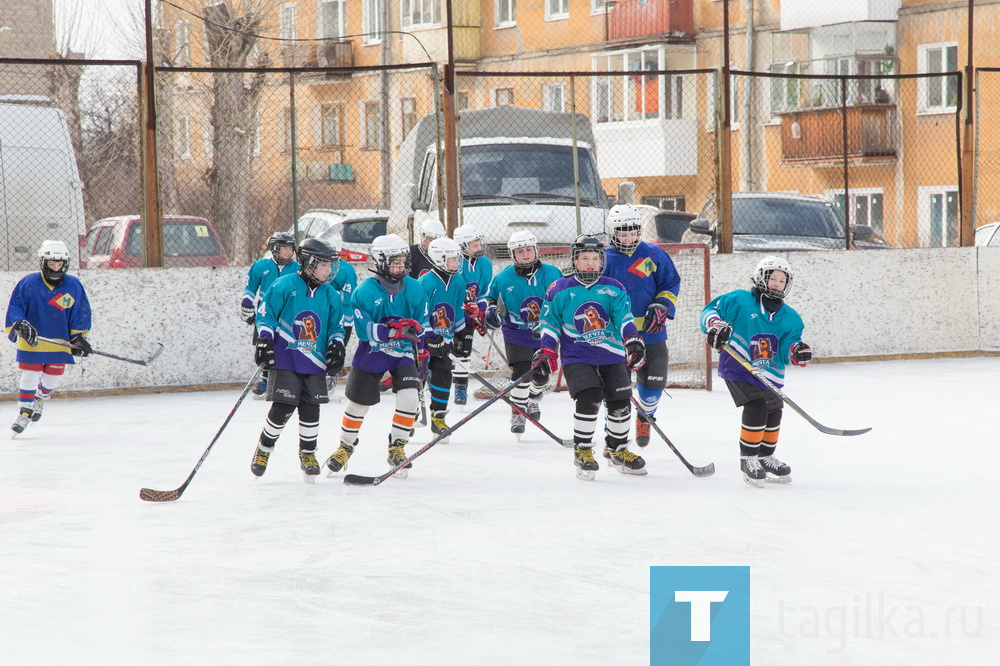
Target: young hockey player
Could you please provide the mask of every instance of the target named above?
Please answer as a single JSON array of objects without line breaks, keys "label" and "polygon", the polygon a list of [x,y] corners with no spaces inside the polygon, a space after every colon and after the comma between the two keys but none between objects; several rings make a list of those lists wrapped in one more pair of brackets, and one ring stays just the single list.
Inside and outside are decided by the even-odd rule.
[{"label": "young hockey player", "polygon": [[601,403],[605,402],[607,411],[606,444],[610,454],[609,463],[625,474],[646,474],[645,461],[627,449],[631,411],[631,382],[629,372],[641,368],[645,359],[645,346],[635,327],[628,294],[618,281],[602,276],[605,265],[604,244],[596,237],[583,234],[571,246],[572,275],[557,280],[548,291],[542,317],[542,340],[534,358],[543,372],[557,370],[560,354],[563,365],[563,376],[576,405],[574,419],[575,462],[578,479],[593,480],[598,466],[592,451],[592,440]]},{"label": "young hockey player", "polygon": [[337,254],[325,241],[312,238],[302,242],[296,250],[300,267],[297,273],[281,277],[266,291],[258,308],[255,362],[269,371],[270,377],[266,397],[272,404],[259,439],[251,467],[252,474],[259,477],[265,473],[270,453],[292,413],[298,410],[300,466],[307,482],[313,483],[320,470],[315,454],[319,427],[320,405],[328,402],[326,376],[337,374],[344,365],[345,355],[341,296],[328,284],[336,270]]},{"label": "young hockey player", "polygon": [[473,336],[475,332],[485,335],[483,319],[486,308],[486,294],[493,277],[493,268],[491,260],[484,256],[483,234],[473,225],[463,225],[455,229],[454,239],[461,247],[463,258],[462,276],[466,281],[465,312],[465,329],[456,335],[454,355],[456,360],[453,379],[455,391],[454,401],[456,405],[467,405],[469,375],[469,361],[473,347]]},{"label": "young hockey player", "polygon": [[[42,243],[38,252],[40,271],[25,276],[15,286],[7,306],[5,328],[8,338],[17,344],[16,360],[21,371],[18,399],[18,415],[11,427],[15,435],[24,431],[28,424],[41,418],[44,404],[58,384],[65,370],[66,363],[75,363],[74,356],[85,357],[93,351],[86,337],[91,325],[91,309],[85,289],[77,278],[67,274],[70,256],[67,246],[61,241],[47,240]],[[39,340],[43,337],[74,345],[74,348]]]},{"label": "young hockey player", "polygon": [[[604,274],[622,283],[630,297],[635,323],[646,346],[646,363],[636,374],[638,399],[644,411],[651,417],[655,414],[661,395],[667,384],[668,355],[666,321],[674,318],[681,279],[672,260],[663,250],[652,244],[641,241],[641,219],[636,208],[629,204],[615,205],[609,212],[606,222],[606,231],[612,245],[606,249],[607,266]],[[650,425],[641,414],[636,413],[636,443],[643,448],[649,443]]]},{"label": "young hockey player", "polygon": [[424,345],[430,356],[426,365],[429,371],[431,426],[433,435],[442,434],[448,427],[445,420],[451,388],[453,365],[450,355],[454,347],[455,338],[465,329],[465,315],[463,308],[466,302],[466,283],[462,276],[462,259],[460,247],[456,241],[446,237],[436,239],[430,243],[427,254],[431,259],[434,269],[420,277],[419,281],[425,293],[428,310],[429,326],[424,333]]},{"label": "young hockey player", "polygon": [[[414,357],[421,352],[419,340],[424,328],[428,326],[425,292],[418,281],[409,276],[409,249],[403,240],[394,234],[377,237],[371,246],[372,278],[363,281],[354,293],[353,304],[358,343],[345,391],[348,401],[343,415],[340,446],[325,462],[331,474],[344,470],[357,444],[358,434],[367,411],[380,400],[379,383],[385,373],[389,373],[396,396],[396,406],[389,436],[388,463],[394,467],[406,459],[405,448],[419,409],[418,398],[420,379]],[[412,463],[396,472],[398,477],[405,478]]]},{"label": "young hockey player", "polygon": [[[491,330],[501,328],[504,340],[506,356],[513,380],[523,376],[531,367],[534,355],[541,344],[541,317],[545,301],[545,295],[550,286],[562,277],[562,273],[557,267],[540,262],[537,239],[531,231],[515,231],[506,243],[513,263],[499,272],[490,285],[486,295],[485,323]],[[535,373],[533,378],[517,385],[511,393],[511,399],[522,411],[512,410],[510,431],[519,437],[525,430],[525,412],[537,421],[540,417],[540,403],[548,376],[547,368]]]},{"label": "young hockey player", "polygon": [[[812,349],[801,340],[803,323],[798,313],[784,302],[792,283],[792,272],[788,263],[779,257],[769,256],[759,262],[752,277],[750,290],[736,290],[715,298],[702,310],[701,327],[710,346],[721,351],[727,342],[755,367],[762,369],[770,381],[781,388],[783,384],[786,361],[804,367],[812,360]],[[783,406],[782,400],[768,389],[732,357],[723,351],[719,358],[718,373],[725,381],[737,407],[743,407],[740,440],[741,468],[745,482],[756,487],[763,487],[763,481],[786,483],[791,482],[790,467],[775,457]]]},{"label": "young hockey player", "polygon": [[[299,265],[294,261],[295,247],[294,237],[286,232],[276,232],[267,239],[266,247],[272,256],[260,259],[251,265],[245,280],[245,286],[240,303],[240,316],[247,324],[254,326],[257,306],[265,292],[278,277],[293,274],[298,271]],[[261,396],[266,392],[266,371],[251,391],[257,396]],[[253,344],[257,342],[257,328],[253,327]]]},{"label": "young hockey player", "polygon": [[[330,283],[333,288],[341,294],[344,317],[343,322],[345,331],[344,342],[345,348],[349,342],[353,327],[353,317],[352,298],[358,282],[356,269],[348,262],[340,259],[337,263],[337,269]],[[342,235],[334,234],[327,241],[339,257],[343,247]]]},{"label": "young hockey player", "polygon": [[446,233],[444,227],[440,221],[435,218],[428,218],[421,223],[419,243],[410,247],[410,266],[409,273],[411,277],[417,278],[433,269],[433,265],[427,253],[430,244],[434,239],[445,237]]}]

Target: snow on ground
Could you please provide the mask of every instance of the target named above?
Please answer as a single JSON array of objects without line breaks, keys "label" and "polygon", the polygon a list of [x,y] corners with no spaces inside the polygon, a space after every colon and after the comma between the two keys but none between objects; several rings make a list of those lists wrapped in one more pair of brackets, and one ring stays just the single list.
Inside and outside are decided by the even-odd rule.
[{"label": "snow on ground", "polygon": [[[531,428],[520,443],[509,434],[507,409],[492,408],[415,462],[409,479],[358,489],[324,476],[312,487],[301,482],[294,418],[260,481],[248,468],[268,404],[247,399],[180,501],[165,505],[140,502],[139,488],[174,489],[184,481],[237,399],[237,391],[53,400],[43,419],[18,438],[0,443],[0,641],[3,663],[310,664],[641,664],[649,662],[649,566],[654,565],[750,565],[752,600],[752,664],[995,664],[1000,608],[997,465],[995,393],[1000,357],[822,365],[790,370],[789,395],[817,419],[836,428],[874,427],[857,439],[825,436],[787,409],[778,454],[793,467],[793,484],[753,490],[739,479],[737,442],[739,415],[721,381],[714,392],[676,391],[661,409],[661,423],[674,443],[694,465],[717,464],[714,478],[693,478],[661,441],[642,450],[650,475],[629,478],[603,466],[594,484],[576,480],[570,453]],[[384,473],[389,402],[371,410],[349,471],[362,474]],[[572,404],[564,392],[544,399],[543,421],[563,436],[571,435]],[[319,451],[321,461],[336,447],[341,405],[324,407]],[[415,442],[428,442],[428,431],[419,429]],[[13,402],[2,411],[14,420]]]}]

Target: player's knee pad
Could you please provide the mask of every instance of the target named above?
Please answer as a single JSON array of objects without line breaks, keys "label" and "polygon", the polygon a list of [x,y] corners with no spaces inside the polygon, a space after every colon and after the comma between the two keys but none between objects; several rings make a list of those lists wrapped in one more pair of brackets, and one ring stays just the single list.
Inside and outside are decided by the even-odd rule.
[{"label": "player's knee pad", "polygon": [[419,409],[419,397],[417,389],[413,388],[400,389],[396,394],[396,409],[401,411],[410,412],[417,412]]},{"label": "player's knee pad", "polygon": [[584,389],[584,390],[577,394],[575,401],[576,403],[576,412],[583,414],[597,414],[604,399],[603,391],[599,388],[595,387]]},{"label": "player's knee pad", "polygon": [[298,405],[298,414],[300,422],[318,423],[320,416],[320,408],[319,404],[315,404],[303,402]]},{"label": "player's knee pad", "polygon": [[515,380],[521,377],[531,369],[532,364],[530,360],[518,361],[510,364],[511,370],[511,381]]},{"label": "player's knee pad", "polygon": [[296,406],[283,403],[273,402],[268,413],[268,419],[274,424],[283,427],[288,421],[292,414],[296,410]]},{"label": "player's knee pad", "polygon": [[769,429],[776,429],[781,423],[783,411],[783,403],[779,403],[777,406],[771,408],[767,415],[766,426]]},{"label": "player's knee pad", "polygon": [[743,405],[742,424],[747,427],[758,428],[763,427],[767,424],[769,411],[767,400],[761,397],[749,401]]},{"label": "player's knee pad", "polygon": [[619,400],[612,400],[607,402],[607,412],[609,417],[620,419],[628,419],[631,415],[631,405],[630,401],[617,399]]}]

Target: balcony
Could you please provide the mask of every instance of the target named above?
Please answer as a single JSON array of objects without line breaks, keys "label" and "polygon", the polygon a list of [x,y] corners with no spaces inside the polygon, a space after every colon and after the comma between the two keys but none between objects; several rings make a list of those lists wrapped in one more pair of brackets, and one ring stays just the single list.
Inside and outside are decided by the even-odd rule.
[{"label": "balcony", "polygon": [[[789,165],[836,166],[843,163],[845,150],[843,119],[843,106],[779,112],[781,126],[782,164]],[[896,105],[892,104],[860,104],[846,107],[847,117],[847,131],[846,150],[848,162],[857,164],[893,162],[897,157]]]},{"label": "balcony", "polygon": [[616,3],[608,2],[608,41],[637,39],[645,37],[666,35],[680,37],[686,37],[694,34],[693,10],[693,0],[621,0]]}]

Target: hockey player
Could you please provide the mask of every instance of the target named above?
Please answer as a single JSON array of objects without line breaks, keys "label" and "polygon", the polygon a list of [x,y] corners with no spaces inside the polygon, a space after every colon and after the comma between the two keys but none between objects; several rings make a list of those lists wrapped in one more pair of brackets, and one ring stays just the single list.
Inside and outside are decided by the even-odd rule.
[{"label": "hockey player", "polygon": [[418,278],[425,273],[433,270],[433,265],[427,253],[429,245],[434,239],[445,237],[446,233],[443,224],[436,218],[427,218],[421,223],[420,232],[420,240],[418,244],[410,246],[410,266],[409,273],[411,277]]},{"label": "hockey player", "polygon": [[[501,328],[504,340],[506,356],[513,380],[523,376],[531,368],[533,356],[541,345],[541,317],[545,301],[545,295],[550,286],[562,277],[562,273],[557,267],[540,262],[537,239],[531,231],[515,231],[508,240],[507,245],[513,263],[499,272],[490,285],[486,295],[485,323],[491,330]],[[536,372],[533,378],[517,385],[511,393],[511,399],[522,411],[512,410],[510,431],[519,437],[525,430],[525,412],[537,421],[540,417],[540,403],[548,376],[547,369]]]},{"label": "hockey player", "polygon": [[[252,264],[245,279],[245,286],[240,303],[240,316],[248,324],[253,326],[255,322],[257,306],[265,292],[278,277],[298,272],[299,266],[294,260],[295,250],[295,241],[293,236],[286,232],[276,232],[267,239],[266,248],[272,255],[261,259]],[[252,390],[255,396],[262,396],[266,390],[266,371]],[[253,327],[253,344],[257,342],[257,328]]]},{"label": "hockey player", "polygon": [[467,405],[469,374],[469,361],[473,347],[473,334],[478,331],[482,336],[486,333],[483,319],[486,308],[486,294],[493,277],[493,268],[491,260],[484,256],[483,234],[473,225],[463,225],[455,229],[454,240],[460,245],[463,258],[462,276],[466,283],[465,310],[465,329],[456,335],[454,355],[456,360],[454,373],[455,405]]},{"label": "hockey player", "polygon": [[[784,382],[784,370],[787,362],[804,367],[812,360],[812,349],[801,340],[803,323],[798,313],[784,302],[792,283],[792,272],[788,263],[779,257],[769,256],[759,262],[752,277],[750,290],[736,290],[717,297],[704,308],[701,315],[701,329],[707,336],[708,345],[720,351],[727,342],[755,367],[760,368],[775,385],[781,387]],[[737,407],[743,407],[740,440],[741,468],[745,482],[756,487],[763,487],[763,481],[786,483],[791,482],[790,467],[775,457],[783,406],[782,400],[760,382],[733,358],[722,352],[719,359],[718,373],[725,381]]]},{"label": "hockey player", "polygon": [[462,276],[462,259],[460,245],[449,237],[435,239],[430,244],[427,252],[435,269],[419,277],[419,281],[425,293],[428,310],[429,326],[424,333],[424,346],[430,355],[427,364],[429,370],[431,429],[434,435],[443,433],[448,427],[445,419],[451,388],[453,365],[450,355],[454,348],[455,340],[465,329],[466,282]]},{"label": "hockey player", "polygon": [[[345,391],[348,400],[342,420],[340,446],[325,462],[331,474],[344,470],[357,444],[358,434],[367,411],[380,400],[379,383],[385,373],[389,373],[396,396],[396,406],[389,436],[388,463],[394,467],[406,459],[405,448],[419,409],[418,398],[420,379],[414,357],[421,352],[420,335],[428,325],[425,293],[419,282],[410,276],[410,252],[404,241],[394,233],[376,238],[371,247],[371,256],[373,277],[362,282],[354,293],[353,304],[358,343]],[[404,479],[412,465],[408,464],[396,473]]]},{"label": "hockey player", "polygon": [[629,372],[641,369],[645,359],[645,346],[635,327],[628,294],[618,281],[602,276],[605,265],[604,244],[595,236],[581,235],[571,246],[572,275],[558,280],[548,290],[542,317],[541,347],[533,356],[543,373],[557,370],[560,355],[563,365],[563,375],[576,406],[574,421],[575,464],[578,478],[593,481],[598,465],[592,453],[592,440],[601,403],[605,402],[607,411],[606,444],[610,454],[609,463],[625,474],[646,474],[645,460],[627,449],[631,411],[631,384]]},{"label": "hockey player", "polygon": [[[352,297],[358,282],[356,270],[350,263],[341,259],[337,264],[337,269],[330,283],[341,296],[344,316],[343,323],[345,331],[344,340],[345,348],[349,342],[353,328],[353,318]],[[343,247],[343,242],[341,234],[334,234],[327,241],[339,257]]]},{"label": "hockey player", "polygon": [[[609,212],[606,222],[606,231],[612,245],[606,249],[607,265],[605,275],[622,283],[630,297],[635,323],[646,346],[646,363],[636,374],[638,399],[647,415],[653,416],[666,385],[668,360],[666,321],[674,318],[681,278],[670,256],[657,246],[641,241],[641,219],[636,208],[632,204],[615,205]],[[650,425],[641,414],[636,413],[636,443],[643,448],[649,443]]]},{"label": "hockey player", "polygon": [[[5,331],[10,340],[17,343],[16,359],[21,373],[18,398],[18,415],[11,427],[15,434],[22,433],[29,423],[40,420],[45,402],[57,386],[65,370],[66,363],[75,363],[74,356],[85,357],[93,351],[86,336],[91,326],[91,309],[85,289],[77,278],[67,274],[70,256],[67,246],[61,241],[47,240],[42,243],[38,252],[40,271],[26,276],[16,284],[10,297],[6,312]],[[73,345],[73,348],[41,340],[40,336]]]},{"label": "hockey player", "polygon": [[272,404],[259,439],[251,467],[252,474],[259,477],[265,473],[270,453],[292,413],[298,410],[300,466],[307,482],[313,483],[320,470],[315,454],[319,427],[320,405],[328,402],[326,376],[337,374],[344,365],[345,355],[341,296],[329,283],[336,270],[337,254],[325,241],[313,238],[302,241],[297,250],[300,271],[277,279],[265,293],[258,308],[255,363],[269,370],[270,378],[266,396]]}]

